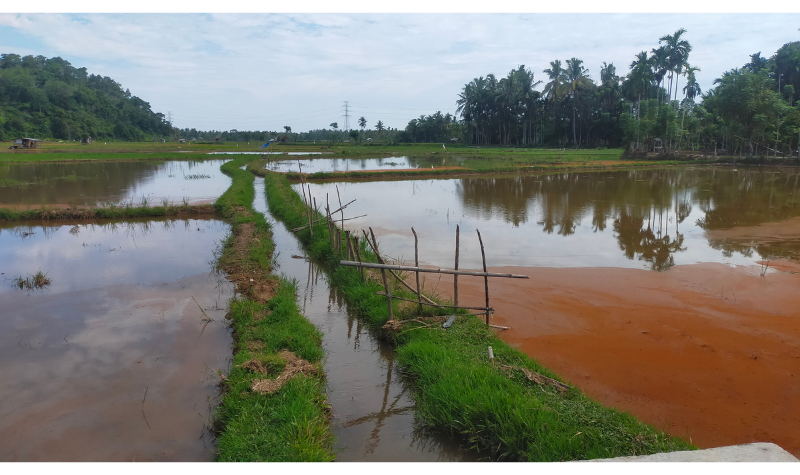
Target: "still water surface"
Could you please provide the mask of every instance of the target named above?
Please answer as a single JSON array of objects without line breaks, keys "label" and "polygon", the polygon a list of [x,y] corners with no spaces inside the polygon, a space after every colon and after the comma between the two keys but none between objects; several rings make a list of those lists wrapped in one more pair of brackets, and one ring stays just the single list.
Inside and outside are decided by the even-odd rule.
[{"label": "still water surface", "polygon": [[414,243],[411,226],[419,232],[421,263],[452,268],[456,225],[461,226],[460,268],[480,268],[480,249],[475,229],[482,231],[489,266],[576,267],[621,267],[665,270],[674,265],[716,261],[732,265],[749,265],[762,258],[800,258],[800,235],[760,242],[709,238],[706,232],[781,221],[800,216],[800,198],[798,194],[798,169],[681,168],[640,171],[577,172],[548,175],[388,181],[357,181],[310,184],[311,193],[323,207],[327,199],[337,203],[337,185],[343,201],[358,200],[347,208],[346,216],[369,215],[344,224],[356,232],[371,225],[391,256],[413,261]]},{"label": "still water surface", "polygon": [[[217,395],[218,370],[227,371],[233,341],[224,319],[232,285],[211,270],[212,254],[230,227],[217,220],[154,220],[137,222],[92,222],[0,224],[0,390],[0,461],[212,461],[214,441],[207,430]],[[24,291],[13,286],[12,278],[38,272],[45,272],[53,283],[42,290]],[[213,321],[206,323],[201,308]]]},{"label": "still water surface", "polygon": [[152,205],[161,205],[165,199],[174,204],[206,202],[216,200],[230,185],[231,179],[220,171],[220,167],[226,160],[175,160],[167,161],[67,162],[63,163],[50,162],[10,164],[0,166],[0,184],[6,179],[25,186],[0,186],[0,207],[33,207],[53,205],[98,206],[113,204],[130,203],[134,206],[141,205],[144,197]]},{"label": "still water surface", "polygon": [[[400,156],[401,157],[347,159],[329,158],[322,158],[303,160],[299,162],[295,160],[279,160],[268,163],[264,169],[279,172],[297,172],[300,165],[303,173],[360,171],[393,170],[428,168],[432,165],[428,158],[419,158]],[[448,165],[456,166],[461,160],[450,156]]]}]

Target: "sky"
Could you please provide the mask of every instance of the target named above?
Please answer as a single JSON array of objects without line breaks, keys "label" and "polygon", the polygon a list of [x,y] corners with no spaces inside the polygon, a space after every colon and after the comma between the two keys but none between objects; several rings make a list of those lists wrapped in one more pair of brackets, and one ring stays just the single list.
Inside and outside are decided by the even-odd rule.
[{"label": "sky", "polygon": [[520,65],[530,68],[536,80],[547,80],[543,71],[556,59],[580,58],[596,82],[603,62],[614,63],[620,76],[626,74],[637,53],[658,47],[658,38],[684,27],[692,49],[688,63],[701,69],[696,76],[704,93],[724,71],[744,65],[756,51],[768,57],[788,41],[800,41],[800,13],[637,14],[621,13],[308,13],[81,13],[8,13],[0,13],[0,52],[62,57],[76,67],[86,67],[89,73],[109,76],[163,114],[171,113],[173,126],[212,130],[281,130],[287,125],[297,132],[328,127],[333,122],[344,128],[345,100],[348,104],[350,128],[358,128],[358,118],[364,116],[371,130],[380,119],[386,127],[403,129],[409,120],[438,111],[455,114],[457,95],[471,79],[492,73],[499,78]]}]

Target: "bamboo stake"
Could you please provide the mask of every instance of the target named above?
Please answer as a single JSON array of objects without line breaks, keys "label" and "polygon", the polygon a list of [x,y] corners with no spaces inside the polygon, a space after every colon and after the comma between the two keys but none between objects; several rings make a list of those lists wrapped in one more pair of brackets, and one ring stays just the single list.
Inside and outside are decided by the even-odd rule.
[{"label": "bamboo stake", "polygon": [[[413,288],[403,279],[392,270],[388,269],[390,274],[405,287],[412,292],[416,293],[420,299],[422,299],[432,304],[436,303],[435,302],[422,294],[417,290]],[[374,253],[377,255],[379,254],[376,248],[371,246],[373,245],[368,241],[367,242],[372,248]],[[379,262],[384,262],[381,258]]]},{"label": "bamboo stake", "polygon": [[[308,228],[308,225],[307,225],[296,228],[294,228],[290,231],[294,232],[297,232]],[[368,216],[366,213],[365,215],[361,215],[349,218],[345,218],[345,222],[346,221],[357,219],[363,217]],[[324,216],[320,218],[319,218],[314,221],[315,224],[326,220],[328,218]],[[330,213],[336,213],[336,211],[334,211]]]},{"label": "bamboo stake", "polygon": [[[338,230],[337,232],[337,236],[338,240],[337,239],[338,247],[339,251],[341,251],[342,246],[341,239],[341,234]],[[341,230],[344,230],[344,214],[342,209],[341,214]],[[339,201],[340,207],[342,206],[342,203],[338,187],[338,185],[336,185],[337,196]]]},{"label": "bamboo stake", "polygon": [[[391,300],[391,296],[389,293],[389,289],[385,270],[382,269],[381,272],[386,294],[387,294],[387,301],[389,320],[394,320],[393,315]],[[374,249],[378,250],[377,242],[373,231],[371,227],[369,227],[370,232],[372,239]],[[385,264],[384,263],[379,253],[376,252],[377,259],[380,264]]]},{"label": "bamboo stake", "polygon": [[[456,230],[456,237],[455,260],[455,265],[454,270],[458,270],[459,256],[459,238],[460,232],[458,224]],[[454,275],[454,305],[458,307],[458,275]]]},{"label": "bamboo stake", "polygon": [[[357,258],[359,263],[362,261],[360,253],[360,249],[358,241],[358,237],[355,236],[353,237],[354,241],[354,245]],[[364,278],[364,268],[359,266],[359,268],[361,275],[363,281]]]},{"label": "bamboo stake", "polygon": [[[419,308],[419,312],[422,313],[422,307],[420,285],[419,272],[415,272],[416,280],[416,291],[418,299]],[[418,249],[418,238],[416,233],[413,227],[411,229],[414,236],[415,242],[415,266],[419,268]]]},{"label": "bamboo stake", "polygon": [[358,262],[341,260],[339,264],[347,266],[360,267],[378,269],[406,271],[413,272],[418,271],[420,272],[464,275],[486,277],[514,278],[529,279],[529,276],[523,275],[482,272],[465,271],[461,270],[457,271],[448,269],[431,269],[419,267],[395,265],[389,264],[378,264],[366,262]]},{"label": "bamboo stake", "polygon": [[334,245],[333,240],[333,232],[331,224],[329,200],[329,195],[330,194],[326,193],[326,215],[327,213],[326,219],[329,232],[329,236],[332,250]]},{"label": "bamboo stake", "polygon": [[346,232],[345,230],[346,240],[346,254],[348,258],[348,260],[352,260],[352,251],[350,235],[350,231],[348,229]]},{"label": "bamboo stake", "polygon": [[[342,206],[342,203],[338,187],[338,185],[336,185],[337,196],[339,201],[340,207]],[[342,223],[341,228],[344,229],[344,225],[343,220],[344,222],[344,217],[343,210],[341,214],[342,219]]]},{"label": "bamboo stake", "polygon": [[[317,199],[313,198],[313,204],[314,204],[312,212],[312,216],[316,217],[317,205],[316,200]],[[312,220],[312,225],[310,229],[310,230],[313,235],[313,222]],[[310,193],[310,188],[309,191]]]},{"label": "bamboo stake", "polygon": [[305,186],[301,181],[301,188],[303,195],[305,210],[309,228],[311,225],[311,218],[309,210],[309,205],[307,201],[305,190]]},{"label": "bamboo stake", "polygon": [[[484,276],[485,284],[486,318],[486,324],[489,325],[489,299],[488,280],[488,276]],[[487,271],[486,263],[485,254],[484,248],[479,230],[475,229],[478,235],[481,248],[482,257],[483,265],[483,270],[485,274]]]}]

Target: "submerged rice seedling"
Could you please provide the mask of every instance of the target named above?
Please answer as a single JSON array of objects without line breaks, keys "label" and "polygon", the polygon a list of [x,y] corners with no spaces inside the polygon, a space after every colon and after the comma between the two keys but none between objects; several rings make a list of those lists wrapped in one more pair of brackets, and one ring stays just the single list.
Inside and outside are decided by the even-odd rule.
[{"label": "submerged rice seedling", "polygon": [[44,288],[51,284],[51,279],[44,273],[40,269],[36,274],[25,276],[27,277],[18,276],[12,279],[12,286],[26,290],[36,290]]}]

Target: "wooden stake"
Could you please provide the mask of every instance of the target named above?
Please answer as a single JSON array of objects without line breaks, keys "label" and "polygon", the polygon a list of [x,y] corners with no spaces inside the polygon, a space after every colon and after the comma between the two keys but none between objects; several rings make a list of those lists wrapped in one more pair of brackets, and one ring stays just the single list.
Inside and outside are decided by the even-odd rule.
[{"label": "wooden stake", "polygon": [[[456,236],[455,259],[455,265],[454,270],[458,270],[459,258],[459,238],[460,232],[458,224],[456,230]],[[454,305],[458,307],[458,275],[454,275]]]},{"label": "wooden stake", "polygon": [[[484,276],[485,284],[485,291],[486,313],[486,324],[489,325],[489,297],[488,280],[488,276]],[[481,248],[482,257],[483,265],[483,269],[484,273],[487,273],[487,268],[486,264],[485,253],[480,232],[476,229],[478,235]]]},{"label": "wooden stake", "polygon": [[[384,265],[383,268],[389,271],[390,274],[400,283],[409,290],[417,294],[418,298],[424,300],[430,304],[435,304],[435,302],[422,294],[417,290],[413,288],[403,279],[392,270],[389,265]],[[377,248],[373,247],[371,242],[367,241],[367,242],[372,248],[374,253],[377,255],[379,254]],[[368,267],[371,265],[369,263],[364,267]],[[347,262],[345,261],[341,261],[340,263]]]},{"label": "wooden stake", "polygon": [[[422,312],[422,308],[419,272],[415,272],[416,280],[416,291],[418,298],[418,304],[420,314]],[[411,228],[415,239],[415,266],[419,268],[418,249],[418,238],[416,233],[413,227]]]},{"label": "wooden stake", "polygon": [[[355,252],[359,263],[363,262],[362,261],[360,253],[360,249],[357,236],[353,236],[354,242]],[[361,275],[363,281],[364,278],[364,269],[363,267],[359,267],[359,268]]]},{"label": "wooden stake", "polygon": [[[315,198],[313,198],[313,204],[312,215],[315,220],[316,217],[317,204]],[[313,235],[313,218],[312,220],[312,225],[310,229]],[[309,188],[309,192],[310,194],[310,190]]]},{"label": "wooden stake", "polygon": [[[308,228],[308,225],[304,225],[306,226],[303,226],[291,229],[292,232],[297,232],[305,229]],[[345,218],[345,222],[346,221],[357,219],[363,217],[368,216],[366,213],[365,215],[361,215],[349,218]],[[327,220],[327,217],[323,216],[314,221],[315,224]],[[332,214],[336,214],[336,211],[333,211]]]},{"label": "wooden stake", "polygon": [[[382,278],[384,285],[385,291],[387,295],[387,301],[389,320],[394,320],[393,315],[391,300],[391,296],[389,292],[388,282],[386,276],[386,270],[381,269]],[[376,239],[373,231],[371,227],[369,227],[370,232],[374,249],[377,251],[378,248]],[[380,264],[385,264],[379,253],[376,252],[377,259]]]},{"label": "wooden stake", "polygon": [[345,230],[346,240],[346,254],[349,260],[353,260],[352,257],[352,249],[350,236],[350,232],[348,229],[346,232]]}]

